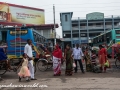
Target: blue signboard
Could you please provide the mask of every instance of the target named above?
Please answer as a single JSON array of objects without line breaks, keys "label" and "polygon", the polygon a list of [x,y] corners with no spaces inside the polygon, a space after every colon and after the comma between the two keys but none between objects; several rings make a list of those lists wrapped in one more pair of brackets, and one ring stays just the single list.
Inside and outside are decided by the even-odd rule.
[{"label": "blue signboard", "polygon": [[2,39],[2,32],[0,30],[0,42]]},{"label": "blue signboard", "polygon": [[88,43],[88,40],[81,40],[81,43]]},{"label": "blue signboard", "polygon": [[[80,44],[80,41],[79,40],[76,40],[72,41],[72,44]],[[88,43],[88,40],[81,40],[81,43]]]},{"label": "blue signboard", "polygon": [[72,44],[79,44],[79,40],[74,40],[73,42],[72,40]]}]

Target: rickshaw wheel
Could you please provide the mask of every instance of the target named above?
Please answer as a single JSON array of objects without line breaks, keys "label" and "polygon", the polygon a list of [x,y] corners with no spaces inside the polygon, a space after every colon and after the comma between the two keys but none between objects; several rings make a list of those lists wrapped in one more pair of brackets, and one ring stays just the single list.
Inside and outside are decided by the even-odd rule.
[{"label": "rickshaw wheel", "polygon": [[37,63],[37,68],[41,71],[46,71],[48,68],[48,63],[46,59],[39,59]]},{"label": "rickshaw wheel", "polygon": [[4,75],[7,71],[7,67],[5,66],[7,66],[6,63],[7,62],[0,62],[0,75]]},{"label": "rickshaw wheel", "polygon": [[46,68],[51,69],[52,69],[53,65],[53,64],[52,60],[51,62],[48,62],[48,67]]}]

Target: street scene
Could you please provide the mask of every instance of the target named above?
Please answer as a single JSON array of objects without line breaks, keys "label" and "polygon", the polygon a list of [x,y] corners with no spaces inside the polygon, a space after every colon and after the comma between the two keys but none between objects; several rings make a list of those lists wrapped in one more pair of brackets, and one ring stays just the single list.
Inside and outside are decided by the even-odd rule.
[{"label": "street scene", "polygon": [[96,0],[92,0],[90,3],[88,0],[81,1],[83,0],[70,1],[66,0],[66,2],[62,0],[61,1],[51,0],[52,1],[44,0],[37,0],[33,2],[32,0],[5,0],[7,1],[1,0],[0,3],[0,90],[120,90],[119,84],[120,78],[120,30],[119,1],[109,0],[101,0],[100,2],[96,2]]},{"label": "street scene", "polygon": [[107,70],[107,72],[105,73],[99,73],[85,72],[85,74],[82,74],[80,70],[79,69],[78,73],[74,73],[73,76],[65,76],[65,67],[64,65],[60,66],[62,67],[62,72],[61,76],[53,76],[53,71],[54,70],[50,69],[46,71],[42,72],[38,70],[37,71],[35,74],[35,76],[37,79],[38,80],[27,82],[26,82],[24,78],[22,81],[23,82],[19,82],[17,74],[14,72],[8,72],[4,75],[1,77],[5,80],[0,81],[0,84],[9,85],[12,83],[14,85],[24,84],[25,85],[33,85],[35,83],[39,83],[39,85],[45,85],[48,87],[40,87],[24,88],[20,88],[22,87],[17,88],[13,87],[9,88],[1,88],[1,90],[28,90],[26,89],[33,90],[31,89],[38,90],[119,90],[119,82],[120,70],[115,67],[114,65],[114,61],[110,61],[113,62],[112,68]]}]

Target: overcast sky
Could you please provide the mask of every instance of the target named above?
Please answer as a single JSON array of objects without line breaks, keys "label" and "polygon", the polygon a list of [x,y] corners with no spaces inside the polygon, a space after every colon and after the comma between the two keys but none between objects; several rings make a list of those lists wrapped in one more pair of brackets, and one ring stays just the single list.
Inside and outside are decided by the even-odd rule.
[{"label": "overcast sky", "polygon": [[[73,12],[73,18],[77,18],[78,17],[82,18],[84,17],[85,19],[86,15],[87,14],[93,12],[100,12],[104,13],[105,16],[117,15],[116,16],[120,15],[120,0],[0,0],[0,2],[4,2],[9,3],[21,5],[32,7],[44,9],[45,11],[45,20],[47,24],[53,23],[53,4],[55,4],[56,16],[56,23],[60,24],[60,17],[59,13],[62,12]],[[57,31],[57,35],[58,33],[62,38],[62,31],[60,26],[59,24],[59,28],[55,31]]]}]

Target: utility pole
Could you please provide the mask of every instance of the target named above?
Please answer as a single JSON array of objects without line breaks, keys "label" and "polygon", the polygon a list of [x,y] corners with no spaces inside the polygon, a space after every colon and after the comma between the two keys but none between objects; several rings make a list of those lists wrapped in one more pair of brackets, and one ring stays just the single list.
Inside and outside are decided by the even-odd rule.
[{"label": "utility pole", "polygon": [[54,24],[54,45],[56,45],[56,31],[55,18],[55,7],[53,3],[53,12]]},{"label": "utility pole", "polygon": [[105,47],[107,43],[106,40],[107,42],[106,37],[107,36],[106,33],[105,27],[106,29],[105,24],[105,17],[104,20],[104,41]]}]

